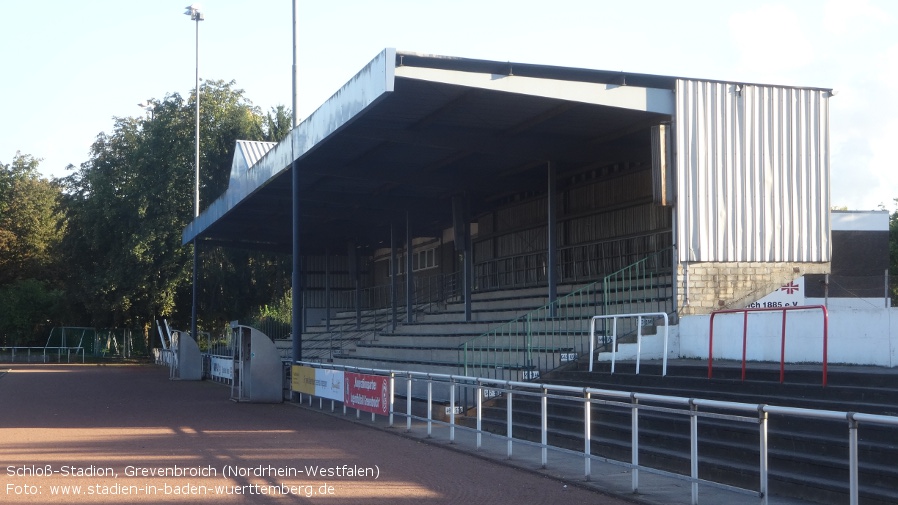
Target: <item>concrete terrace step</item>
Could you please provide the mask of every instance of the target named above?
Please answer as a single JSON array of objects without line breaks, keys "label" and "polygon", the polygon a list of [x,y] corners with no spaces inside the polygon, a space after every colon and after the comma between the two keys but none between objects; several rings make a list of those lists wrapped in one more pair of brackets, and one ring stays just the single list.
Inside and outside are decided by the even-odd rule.
[{"label": "concrete terrace step", "polygon": [[[660,363],[643,363],[642,373],[608,373],[608,363],[597,363],[593,373],[571,371],[555,372],[541,379],[551,383],[684,397],[694,397],[757,404],[762,403],[795,407],[894,415],[898,407],[898,373],[889,368],[830,366],[829,386],[820,385],[820,365],[787,365],[787,383],[779,384],[779,363],[750,363],[756,373],[749,380],[741,381],[741,366],[728,362],[719,363],[715,379],[707,379],[707,362],[675,360],[668,364],[668,376],[660,377]],[[847,423],[843,420],[826,421],[785,416],[771,418],[768,429],[769,441],[771,490],[825,503],[845,503],[847,489]],[[757,454],[757,424],[730,424],[714,418],[699,418],[700,475],[713,475],[735,485],[757,484],[757,465],[746,464],[745,455]],[[879,505],[898,503],[898,469],[893,465],[898,452],[895,442],[895,429],[867,424],[859,429],[859,449],[861,502]],[[685,415],[669,417],[663,412],[640,409],[640,461],[681,472],[688,470],[688,420]],[[593,418],[595,424],[593,447],[625,461],[629,457],[630,417],[628,409],[596,405]],[[550,432],[554,437],[574,441],[582,436],[582,403],[562,402],[553,398],[549,404]],[[516,397],[515,434],[532,437],[538,436],[540,405],[533,399]],[[503,402],[496,402],[488,412],[496,429],[503,429],[505,418]]]}]

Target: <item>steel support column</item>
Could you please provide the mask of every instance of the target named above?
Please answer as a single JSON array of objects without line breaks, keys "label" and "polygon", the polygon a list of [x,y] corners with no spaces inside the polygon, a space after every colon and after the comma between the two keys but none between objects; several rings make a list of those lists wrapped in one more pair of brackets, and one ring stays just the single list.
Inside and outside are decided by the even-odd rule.
[{"label": "steel support column", "polygon": [[556,258],[557,251],[556,234],[556,167],[554,163],[550,161],[547,165],[548,178],[547,199],[548,208],[547,227],[548,238],[547,257],[547,275],[549,311],[551,317],[555,317],[556,309],[554,303],[557,297]]},{"label": "steel support column", "polygon": [[330,274],[331,276],[330,267],[330,258],[329,249],[325,249],[325,308],[326,312],[325,317],[326,327],[326,331],[330,333],[331,327],[331,302],[330,289],[331,283]]},{"label": "steel support column", "polygon": [[464,259],[464,279],[463,283],[464,289],[464,307],[465,321],[469,323],[472,319],[472,307],[473,261],[473,250],[471,236],[471,231],[469,223],[465,222],[464,227],[464,233],[466,238],[465,242]]},{"label": "steel support column", "polygon": [[406,323],[412,324],[413,320],[414,285],[413,270],[413,241],[410,222],[410,217],[407,211],[406,216],[406,263],[405,267],[406,281]]},{"label": "steel support column", "polygon": [[391,326],[393,331],[395,331],[397,324],[398,289],[397,282],[398,264],[396,256],[395,226],[391,221],[390,230],[390,280],[391,312]]},{"label": "steel support column", "polygon": [[353,282],[355,294],[354,295],[355,300],[356,326],[357,331],[361,331],[361,289],[359,268],[358,255],[358,250],[355,243],[350,243],[348,246],[347,257],[350,276]]},{"label": "steel support column", "polygon": [[302,307],[301,265],[300,246],[300,226],[299,169],[298,162],[294,160],[291,167],[292,175],[292,278],[291,282],[292,288],[291,318],[292,326],[292,358],[294,362],[302,360],[302,330],[303,326]]}]

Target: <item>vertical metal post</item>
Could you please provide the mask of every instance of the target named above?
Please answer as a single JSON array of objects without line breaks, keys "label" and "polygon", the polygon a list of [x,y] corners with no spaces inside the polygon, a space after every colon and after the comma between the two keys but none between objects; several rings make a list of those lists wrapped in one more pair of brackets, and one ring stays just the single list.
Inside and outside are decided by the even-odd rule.
[{"label": "vertical metal post", "polygon": [[398,265],[396,252],[395,229],[394,225],[391,221],[390,228],[390,284],[391,306],[391,327],[394,332],[397,325],[397,310],[398,298],[397,287]]},{"label": "vertical metal post", "polygon": [[513,403],[511,387],[506,381],[506,387],[507,391],[506,398],[506,421],[507,443],[507,458],[511,459],[513,451],[513,425],[512,421],[513,417],[513,412],[512,407]]},{"label": "vertical metal post", "polygon": [[409,432],[411,431],[412,414],[412,374],[408,372],[407,376],[406,407],[406,431]]},{"label": "vertical metal post", "polygon": [[470,322],[472,318],[473,264],[473,250],[470,226],[466,219],[464,223],[465,247],[463,259],[464,291],[464,306],[465,322]]},{"label": "vertical metal post", "polygon": [[850,505],[858,505],[859,501],[858,459],[858,424],[854,417],[854,413],[848,413],[849,431],[849,449],[850,489]]},{"label": "vertical metal post", "polygon": [[584,476],[585,480],[589,481],[591,477],[591,393],[584,387]]},{"label": "vertical metal post", "polygon": [[293,87],[292,98],[292,115],[294,128],[299,125],[298,106],[298,67],[297,63],[298,59],[298,18],[297,14],[299,0],[293,0],[292,5],[292,24],[293,28],[292,39],[293,52],[292,57],[292,83]]},{"label": "vertical metal post", "polygon": [[455,382],[453,378],[450,381],[450,435],[449,437],[450,443],[454,443],[455,437],[455,407],[456,399]]},{"label": "vertical metal post", "polygon": [[742,362],[741,379],[744,383],[746,376],[746,369],[747,347],[747,335],[748,311],[746,311],[742,314],[744,315],[743,322],[743,335],[742,358]]},{"label": "vertical metal post", "polygon": [[356,324],[356,331],[361,331],[361,293],[360,272],[358,254],[358,249],[355,243],[349,243],[347,258],[350,276],[353,282],[354,290],[354,301]]},{"label": "vertical metal post", "polygon": [[482,383],[479,379],[475,390],[476,398],[476,448],[479,450],[482,444],[482,428],[483,392]]},{"label": "vertical metal post", "polygon": [[690,420],[690,474],[692,481],[691,486],[692,494],[691,505],[698,505],[698,425],[697,406],[691,398],[689,402],[691,411]]},{"label": "vertical metal post", "polygon": [[[393,428],[394,422],[394,411],[395,389],[395,373],[391,372],[389,379],[389,415],[388,426]],[[374,420],[373,414],[371,419]]]},{"label": "vertical metal post", "polygon": [[637,316],[637,348],[636,365],[635,374],[639,376],[640,367],[641,343],[642,331],[642,315]]},{"label": "vertical metal post", "polygon": [[547,467],[547,422],[547,389],[544,387],[541,388],[541,396],[540,400],[541,404],[541,465],[543,469]]},{"label": "vertical metal post", "polygon": [[890,304],[889,289],[889,273],[888,269],[885,269],[884,274],[884,307],[888,309]]},{"label": "vertical metal post", "polygon": [[760,460],[759,465],[760,481],[759,490],[762,500],[761,505],[768,505],[768,447],[768,414],[764,409],[766,405],[758,405],[759,419],[759,448]]},{"label": "vertical metal post", "polygon": [[302,332],[303,324],[301,270],[300,235],[300,178],[298,161],[294,159],[292,163],[292,257],[292,275],[291,282],[292,286],[291,303],[292,358],[294,362],[302,361]]},{"label": "vertical metal post", "polygon": [[[330,273],[330,258],[329,249],[326,248],[324,261],[325,265],[325,323],[326,331],[331,332],[331,293],[330,288],[331,284]],[[331,348],[331,353],[332,352],[332,345]]]},{"label": "vertical metal post", "polygon": [[596,319],[591,317],[590,321],[589,340],[590,338],[589,349],[589,364],[588,371],[592,373],[595,359],[594,355],[595,343],[595,329]]},{"label": "vertical metal post", "polygon": [[409,214],[407,211],[406,216],[406,266],[405,270],[406,276],[406,323],[412,324],[414,317],[414,296],[415,294],[413,272],[413,241]]},{"label": "vertical metal post", "polygon": [[631,393],[631,458],[632,470],[631,468],[632,492],[634,493],[638,492],[639,480],[639,440],[638,417],[638,400],[635,396],[635,393]]},{"label": "vertical metal post", "polygon": [[617,316],[612,317],[612,334],[611,343],[612,347],[611,351],[612,355],[611,370],[611,374],[614,374],[615,370],[616,355],[617,351],[616,336],[617,320]]},{"label": "vertical metal post", "polygon": [[[202,15],[198,10],[193,13],[192,17],[195,22],[196,30],[196,41],[195,46],[196,52],[195,79],[196,101],[195,124],[195,165],[194,198],[194,217],[199,218],[200,194],[200,114],[200,102],[201,92],[199,74],[199,22],[204,19]],[[198,243],[195,235],[193,242],[192,298],[191,321],[191,336],[198,341],[197,328],[197,309],[198,287],[197,288],[199,263],[198,254]]]},{"label": "vertical metal post", "polygon": [[549,317],[555,318],[557,308],[555,303],[557,296],[556,261],[557,246],[556,237],[556,167],[554,163],[550,161],[547,165],[548,179],[547,198],[548,202],[547,217],[547,272]]},{"label": "vertical metal post", "polygon": [[781,353],[780,376],[780,383],[784,383],[784,374],[785,352],[786,330],[786,326],[787,312],[784,308],[782,311],[782,324],[781,347]]},{"label": "vertical metal post", "polygon": [[432,434],[433,412],[433,383],[432,379],[428,376],[427,383],[427,438],[431,438]]}]

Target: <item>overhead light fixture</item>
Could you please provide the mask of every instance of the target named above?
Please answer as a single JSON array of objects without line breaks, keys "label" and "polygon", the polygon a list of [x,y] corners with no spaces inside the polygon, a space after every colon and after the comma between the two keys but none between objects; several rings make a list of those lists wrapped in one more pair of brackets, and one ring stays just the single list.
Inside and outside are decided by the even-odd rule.
[{"label": "overhead light fixture", "polygon": [[189,15],[193,21],[201,21],[205,19],[202,12],[202,6],[197,3],[189,5],[185,9],[184,15]]}]

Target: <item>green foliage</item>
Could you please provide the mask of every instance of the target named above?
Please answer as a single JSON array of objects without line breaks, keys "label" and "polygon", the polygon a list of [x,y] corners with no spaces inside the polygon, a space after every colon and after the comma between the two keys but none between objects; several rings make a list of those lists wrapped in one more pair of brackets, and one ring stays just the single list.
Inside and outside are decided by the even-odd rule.
[{"label": "green foliage", "polygon": [[57,253],[64,227],[64,222],[57,206],[60,191],[59,184],[40,177],[38,171],[40,160],[17,152],[11,164],[0,163],[0,345],[24,345],[36,342],[43,336],[46,324],[60,320],[62,293],[58,288],[61,270]]},{"label": "green foliage", "polygon": [[290,324],[292,320],[292,293],[288,292],[283,296],[276,300],[270,305],[264,305],[258,309],[258,319],[270,319],[281,323]]},{"label": "green foliage", "polygon": [[38,171],[39,161],[30,156],[17,153],[11,164],[7,165],[0,163],[0,285],[28,278],[53,280],[56,274],[53,252],[61,237],[63,222],[56,206],[60,188],[55,183],[39,177]]},{"label": "green foliage", "polygon": [[[192,246],[181,246],[181,233],[194,216],[195,140],[195,93],[187,101],[175,93],[153,104],[152,114],[145,118],[117,118],[111,134],[100,133],[91,149],[90,158],[64,180],[64,206],[69,225],[62,244],[68,273],[66,288],[70,297],[79,301],[90,320],[77,323],[101,327],[142,326],[156,318],[167,317],[175,328],[189,328],[191,302]],[[200,101],[200,206],[208,206],[226,189],[237,139],[262,140],[274,134],[281,134],[286,111],[279,107],[266,117],[230,82],[205,80]],[[201,262],[197,312],[200,328],[213,328],[281,295],[284,290],[286,260],[255,253],[200,247]]]},{"label": "green foliage", "polygon": [[0,286],[0,345],[42,345],[41,337],[46,335],[52,325],[52,321],[48,319],[48,315],[57,313],[63,295],[62,291],[49,288],[47,283],[34,279],[22,279],[6,285]]}]

